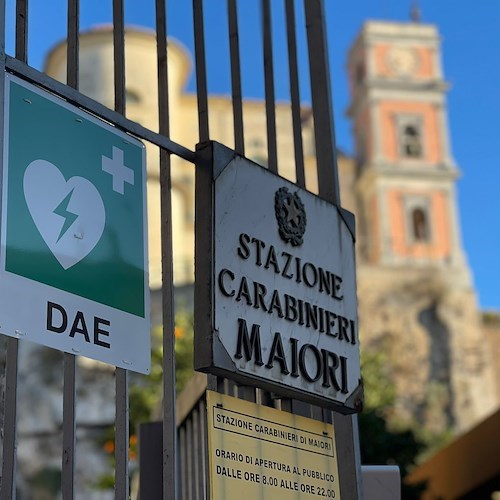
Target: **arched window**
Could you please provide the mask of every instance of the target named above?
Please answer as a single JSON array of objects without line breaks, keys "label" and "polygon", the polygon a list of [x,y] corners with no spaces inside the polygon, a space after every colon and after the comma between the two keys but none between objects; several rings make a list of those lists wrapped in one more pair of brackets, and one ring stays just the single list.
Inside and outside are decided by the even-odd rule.
[{"label": "arched window", "polygon": [[258,156],[253,156],[249,158],[259,165],[266,167],[268,166],[268,159],[261,155],[256,155]]},{"label": "arched window", "polygon": [[412,124],[404,125],[402,133],[402,149],[403,155],[407,157],[416,158],[421,157],[422,153],[422,144],[421,133],[420,128],[416,125]]},{"label": "arched window", "polygon": [[414,241],[425,242],[429,240],[429,231],[427,217],[426,212],[421,208],[415,208],[412,212],[412,233]]},{"label": "arched window", "polygon": [[252,160],[262,166],[267,166],[268,162],[266,156],[266,143],[262,138],[258,137],[251,137],[246,146],[246,155]]},{"label": "arched window", "polygon": [[125,92],[126,103],[129,104],[139,104],[141,100],[139,93],[133,90],[127,88]]},{"label": "arched window", "polygon": [[357,84],[359,84],[363,83],[365,76],[365,71],[363,63],[359,62],[356,66],[355,71],[355,79]]},{"label": "arched window", "polygon": [[265,146],[265,142],[260,138],[256,137],[252,137],[248,142],[248,147],[252,149],[262,150]]},{"label": "arched window", "polygon": [[356,136],[356,161],[358,169],[362,168],[364,166],[366,159],[366,142],[364,130],[360,130],[360,131]]}]

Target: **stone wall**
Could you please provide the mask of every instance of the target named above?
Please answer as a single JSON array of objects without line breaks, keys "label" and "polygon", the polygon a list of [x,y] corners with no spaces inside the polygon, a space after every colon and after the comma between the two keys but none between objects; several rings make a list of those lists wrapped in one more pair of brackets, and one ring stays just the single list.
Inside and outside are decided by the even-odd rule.
[{"label": "stone wall", "polygon": [[498,397],[494,387],[495,381],[491,351],[482,340],[482,332],[473,291],[453,286],[453,273],[445,273],[438,269],[386,269],[360,265],[358,271],[358,286],[361,350],[382,351],[388,355],[388,375],[396,387],[396,405],[393,418],[398,421],[416,424],[436,433],[448,430],[462,431],[481,420],[497,407]]}]

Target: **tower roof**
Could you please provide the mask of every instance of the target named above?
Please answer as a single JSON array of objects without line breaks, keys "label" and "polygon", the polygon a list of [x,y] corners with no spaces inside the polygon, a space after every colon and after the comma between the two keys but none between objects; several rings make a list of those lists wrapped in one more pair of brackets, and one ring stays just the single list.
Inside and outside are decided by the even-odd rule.
[{"label": "tower roof", "polygon": [[435,45],[439,44],[440,38],[437,26],[433,24],[426,24],[411,22],[382,21],[378,20],[367,20],[362,26],[358,34],[350,48],[348,54],[348,60],[363,41],[369,40],[376,41],[392,41],[395,39],[419,43]]}]

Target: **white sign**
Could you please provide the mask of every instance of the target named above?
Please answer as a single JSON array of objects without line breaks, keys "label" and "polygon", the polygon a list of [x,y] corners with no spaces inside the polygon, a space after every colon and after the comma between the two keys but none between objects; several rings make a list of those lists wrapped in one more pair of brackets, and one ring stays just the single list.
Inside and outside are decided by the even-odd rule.
[{"label": "white sign", "polygon": [[212,352],[208,360],[197,360],[197,366],[208,371],[222,374],[287,395],[331,406],[346,412],[360,411],[361,399],[354,242],[352,231],[345,219],[349,214],[246,159],[235,157],[214,180],[214,216],[213,319]]},{"label": "white sign", "polygon": [[6,74],[4,155],[3,163],[0,272],[0,333],[29,340],[67,352],[82,355],[141,373],[150,373],[150,331],[146,233],[145,148],[139,141],[48,93],[13,76]]}]

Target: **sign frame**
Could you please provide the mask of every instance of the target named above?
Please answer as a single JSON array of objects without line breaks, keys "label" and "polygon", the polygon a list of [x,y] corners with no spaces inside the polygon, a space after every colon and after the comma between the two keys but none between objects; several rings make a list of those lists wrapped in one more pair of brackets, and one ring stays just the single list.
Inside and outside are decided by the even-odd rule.
[{"label": "sign frame", "polygon": [[[4,90],[3,137],[1,209],[0,292],[5,297],[0,332],[13,338],[30,340],[38,344],[73,354],[80,355],[138,373],[150,374],[151,342],[147,224],[146,171],[145,145],[136,138],[46,90],[10,73],[4,73]],[[31,158],[28,166],[15,157],[20,166],[14,175],[15,166],[9,164],[11,151],[18,147],[10,144],[12,124],[10,96],[13,88],[18,94],[25,92],[24,105],[38,109],[39,121],[49,109],[58,117],[65,116],[71,124],[56,122],[47,126],[49,136],[62,140],[54,131],[61,127],[68,126],[71,139],[62,149],[71,150],[71,141],[79,139],[75,130],[89,134],[102,134],[101,142],[110,148],[104,151],[93,145],[101,155],[102,164],[81,171],[68,156],[68,161],[61,164],[48,155]],[[67,270],[80,269],[79,264],[84,262],[87,269],[97,261],[102,272],[106,263],[95,256],[88,262],[95,249],[101,255],[112,255],[111,250],[102,249],[105,234],[108,242],[112,237],[119,243],[124,241],[115,222],[124,215],[115,208],[125,204],[132,210],[139,205],[143,212],[132,215],[142,239],[133,254],[121,253],[122,260],[114,268],[115,273],[107,276],[116,280],[106,286],[118,290],[121,278],[126,283],[133,279],[135,293],[132,299],[98,296],[97,285],[83,294],[71,288],[71,280],[63,276]],[[45,278],[38,278],[33,270],[26,272],[22,270],[22,259],[11,259],[7,265],[7,253],[14,255],[13,247],[8,238],[9,224],[9,191],[9,175],[21,177],[23,181],[16,180],[16,189],[24,189],[20,196],[27,216],[24,221],[31,219],[31,232],[36,235],[38,248],[42,248],[51,266],[59,270],[52,276],[47,272]],[[43,196],[36,194],[36,182],[43,178],[37,170],[50,174],[55,183],[54,193],[69,191],[54,210]],[[91,199],[104,207],[98,213],[103,232],[92,236],[93,217],[85,213],[85,223],[77,221],[82,214],[71,212],[77,204],[80,208]],[[50,217],[56,214],[65,221],[56,238],[49,233],[54,230],[52,222],[46,225],[39,214],[49,207]],[[83,251],[74,242],[75,254],[71,254],[66,233],[71,233],[91,249]],[[109,194],[103,194],[103,188],[95,179],[99,174],[109,181],[109,191],[116,198],[108,203]],[[125,175],[125,181],[115,183],[115,171]],[[132,201],[117,195],[127,195],[136,183]],[[13,301],[17,301],[19,313],[12,313]],[[115,295],[125,298],[127,292]]]},{"label": "sign frame", "polygon": [[[337,411],[344,414],[351,414],[361,411],[363,403],[363,392],[359,365],[354,368],[359,375],[347,398],[341,401],[302,389],[257,376],[237,369],[220,340],[215,316],[217,279],[216,268],[215,191],[215,184],[219,177],[234,160],[242,160],[266,172],[266,174],[280,180],[285,185],[292,185],[294,190],[306,192],[289,181],[240,156],[232,150],[214,141],[197,145],[195,208],[195,316],[194,320],[195,334],[195,369],[201,371],[228,378],[242,384],[261,388],[283,397],[293,398]],[[337,210],[342,222],[350,233],[354,246],[354,216],[349,212],[331,204],[307,191],[307,196],[311,196]],[[357,363],[359,363],[359,346],[357,328],[357,302],[356,305],[356,327]],[[354,276],[354,294],[356,293]]]}]

